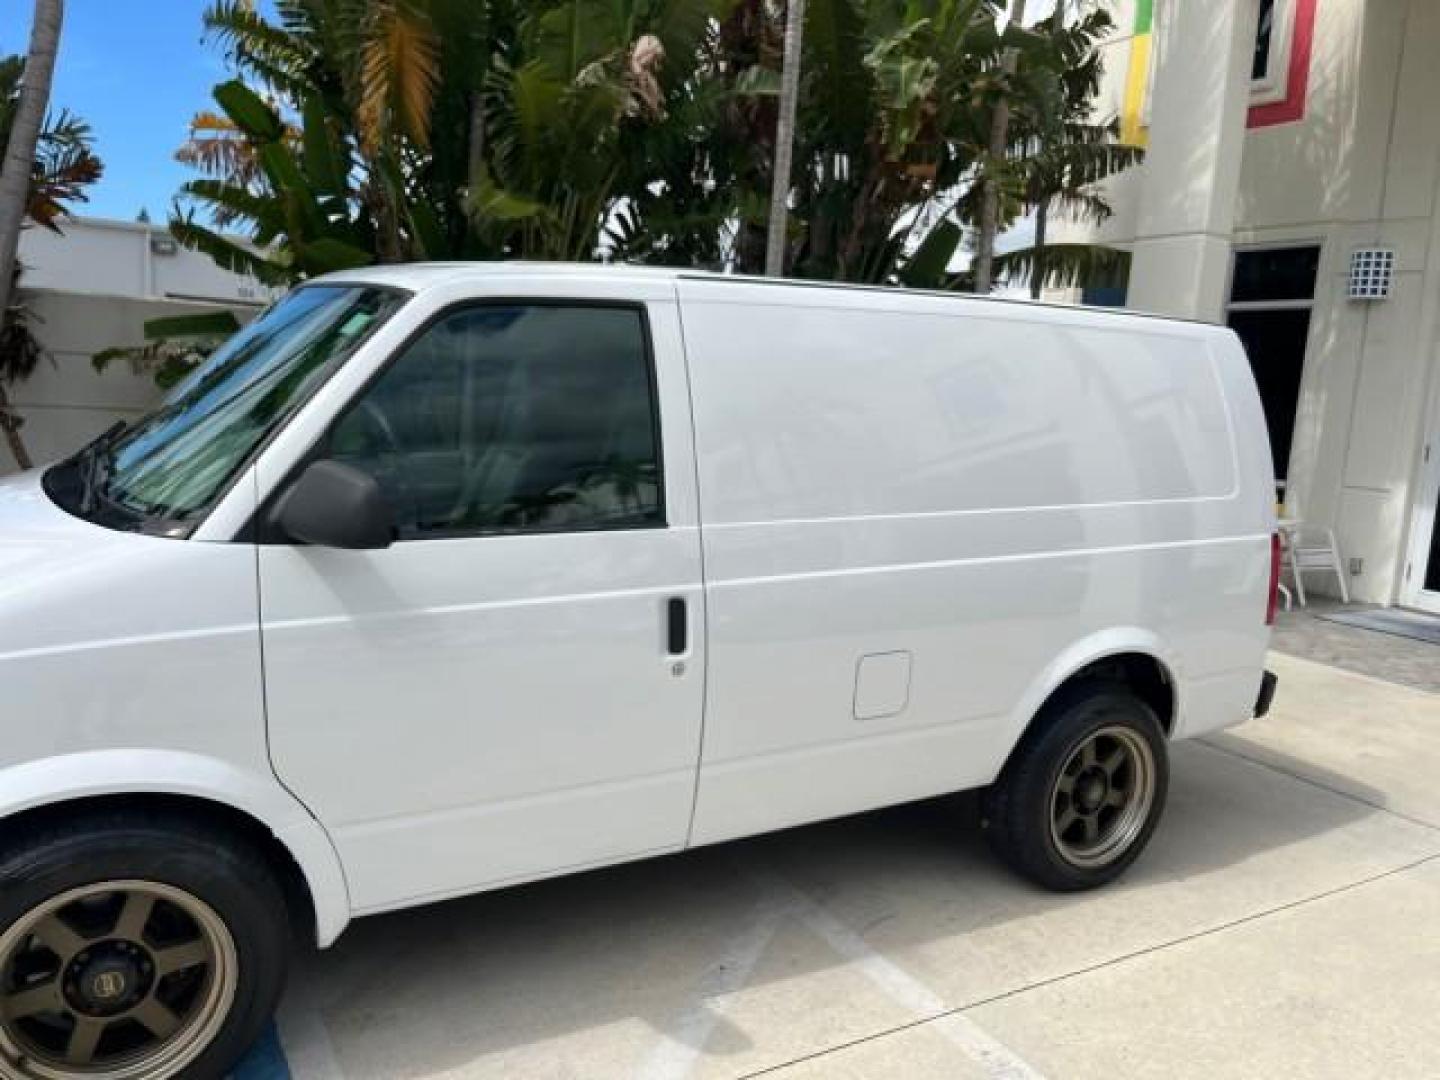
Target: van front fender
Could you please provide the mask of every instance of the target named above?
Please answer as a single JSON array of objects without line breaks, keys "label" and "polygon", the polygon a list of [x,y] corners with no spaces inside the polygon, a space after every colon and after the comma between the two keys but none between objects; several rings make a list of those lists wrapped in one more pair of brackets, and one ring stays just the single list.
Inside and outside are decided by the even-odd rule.
[{"label": "van front fender", "polygon": [[28,761],[0,770],[0,821],[22,812],[88,798],[123,795],[162,795],[187,797],[212,803],[243,814],[266,828],[291,855],[306,880],[313,903],[318,946],[331,945],[348,923],[350,916],[349,896],[340,860],[324,829],[271,775],[252,772],[215,758],[182,751],[117,749],[81,752]]}]

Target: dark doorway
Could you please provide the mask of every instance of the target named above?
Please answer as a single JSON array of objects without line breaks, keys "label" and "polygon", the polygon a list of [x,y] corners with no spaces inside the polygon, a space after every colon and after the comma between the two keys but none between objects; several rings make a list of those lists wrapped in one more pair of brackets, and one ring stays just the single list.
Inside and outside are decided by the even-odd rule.
[{"label": "dark doorway", "polygon": [[[1423,578],[1423,587],[1425,591],[1440,594],[1440,491],[1434,491],[1432,495],[1432,505],[1436,505],[1436,510],[1431,520],[1431,531],[1428,555]],[[1430,450],[1427,450],[1427,462]]]},{"label": "dark doorway", "polygon": [[1274,311],[1232,311],[1227,320],[1245,345],[1258,386],[1269,432],[1276,478],[1284,480],[1287,472],[1311,315],[1310,310],[1278,310]]},{"label": "dark doorway", "polygon": [[1227,320],[1245,345],[1260,393],[1270,435],[1274,471],[1278,480],[1286,480],[1306,351],[1320,252],[1318,245],[1236,251]]}]

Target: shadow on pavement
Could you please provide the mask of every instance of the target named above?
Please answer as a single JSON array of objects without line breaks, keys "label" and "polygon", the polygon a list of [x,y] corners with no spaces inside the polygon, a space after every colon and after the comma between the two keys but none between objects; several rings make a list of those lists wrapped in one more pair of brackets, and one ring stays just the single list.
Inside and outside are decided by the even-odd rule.
[{"label": "shadow on pavement", "polygon": [[[1202,743],[1176,746],[1169,807],[1150,848],[1124,881],[1094,893],[1060,896],[1044,893],[1005,872],[986,851],[973,795],[934,800],[668,857],[505,890],[357,922],[335,948],[298,964],[348,1076],[422,1077],[536,1044],[562,1045],[575,1036],[641,1020],[650,1039],[694,1037],[680,1022],[754,918],[766,892],[765,873],[780,876],[954,1006],[966,1005],[1273,908],[1369,872],[1381,831],[1410,828],[1372,808]],[[776,938],[779,961],[757,966],[748,985],[778,978],[803,980],[847,962],[837,953]],[[704,1034],[707,1056],[754,1052],[754,1038],[721,1016]],[[1270,761],[1277,768],[1314,775],[1314,765]],[[1333,787],[1356,791],[1356,781],[1336,776]],[[816,1007],[844,1011],[843,999]]]}]

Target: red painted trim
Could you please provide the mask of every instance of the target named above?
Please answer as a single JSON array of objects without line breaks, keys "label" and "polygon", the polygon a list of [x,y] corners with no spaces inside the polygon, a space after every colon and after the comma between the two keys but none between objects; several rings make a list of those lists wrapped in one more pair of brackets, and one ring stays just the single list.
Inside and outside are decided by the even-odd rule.
[{"label": "red painted trim", "polygon": [[1318,0],[1295,0],[1294,25],[1286,87],[1286,96],[1282,101],[1250,107],[1246,127],[1252,129],[1297,121],[1303,118],[1306,105],[1316,12]]}]

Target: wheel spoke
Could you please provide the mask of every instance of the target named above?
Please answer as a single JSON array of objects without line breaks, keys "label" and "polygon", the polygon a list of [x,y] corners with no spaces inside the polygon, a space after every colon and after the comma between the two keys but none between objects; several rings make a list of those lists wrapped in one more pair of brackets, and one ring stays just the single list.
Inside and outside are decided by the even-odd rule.
[{"label": "wheel spoke", "polygon": [[43,984],[6,996],[0,1003],[0,1012],[10,1019],[18,1019],[42,1013],[65,1011],[59,992],[58,979],[51,979]]},{"label": "wheel spoke", "polygon": [[77,1016],[75,1026],[72,1031],[65,1050],[65,1058],[68,1064],[90,1064],[94,1059],[99,1042],[109,1022],[106,1020]]},{"label": "wheel spoke", "polygon": [[37,938],[65,964],[76,954],[86,947],[87,941],[62,921],[58,914],[52,913],[37,922],[30,932]]},{"label": "wheel spoke", "polygon": [[210,958],[209,951],[203,940],[197,940],[155,951],[154,956],[157,977],[161,977],[208,962]]},{"label": "wheel spoke", "polygon": [[1113,778],[1116,772],[1124,765],[1128,758],[1128,754],[1124,746],[1117,745],[1115,749],[1100,762],[1102,768],[1109,777]]},{"label": "wheel spoke", "polygon": [[1069,807],[1060,815],[1056,826],[1059,833],[1062,837],[1080,818],[1079,814],[1073,807]]},{"label": "wheel spoke", "polygon": [[169,1037],[179,1027],[180,1018],[152,995],[130,1012],[127,1017],[140,1023],[158,1039],[162,1040]]},{"label": "wheel spoke", "polygon": [[1056,791],[1067,796],[1072,796],[1075,782],[1075,777],[1063,772],[1056,785]]},{"label": "wheel spoke", "polygon": [[1127,803],[1129,799],[1129,793],[1125,789],[1119,788],[1112,788],[1107,794],[1104,805],[1114,808],[1123,808]]},{"label": "wheel spoke", "polygon": [[1084,838],[1087,843],[1092,843],[1098,840],[1100,828],[1098,818],[1093,816],[1082,818],[1083,822],[1083,834]]},{"label": "wheel spoke", "polygon": [[1095,741],[1091,740],[1080,749],[1079,756],[1083,769],[1089,769],[1094,767],[1097,763],[1097,755]]},{"label": "wheel spoke", "polygon": [[127,894],[113,931],[114,937],[133,942],[140,942],[144,940],[144,930],[149,921],[154,908],[155,898],[151,895],[139,892],[132,892]]}]

